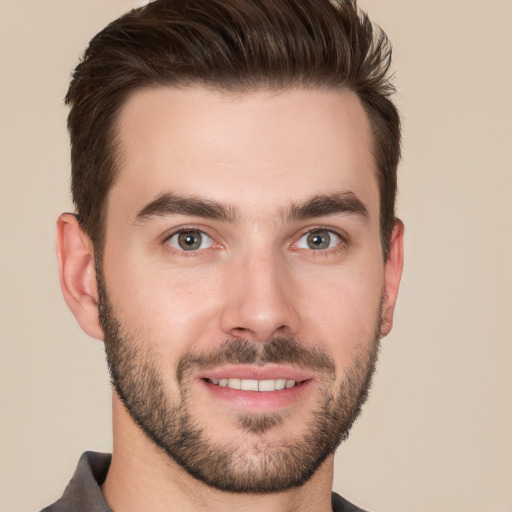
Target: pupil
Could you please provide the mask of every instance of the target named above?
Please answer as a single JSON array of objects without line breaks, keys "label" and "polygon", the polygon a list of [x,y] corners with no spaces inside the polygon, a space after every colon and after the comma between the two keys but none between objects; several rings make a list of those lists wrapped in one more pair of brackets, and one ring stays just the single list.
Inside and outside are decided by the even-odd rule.
[{"label": "pupil", "polygon": [[328,232],[324,231],[320,232],[312,233],[308,236],[308,244],[311,248],[316,250],[328,248],[330,243],[330,237]]},{"label": "pupil", "polygon": [[182,249],[187,250],[191,250],[198,249],[201,244],[201,236],[199,232],[186,232],[179,235],[179,244]]}]

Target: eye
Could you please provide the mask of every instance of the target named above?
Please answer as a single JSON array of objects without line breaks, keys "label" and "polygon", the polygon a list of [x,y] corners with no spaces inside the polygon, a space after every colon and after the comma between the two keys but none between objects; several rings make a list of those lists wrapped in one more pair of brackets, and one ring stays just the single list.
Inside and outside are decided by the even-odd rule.
[{"label": "eye", "polygon": [[296,244],[296,247],[300,249],[305,249],[316,250],[316,251],[329,249],[338,246],[342,241],[341,237],[332,231],[321,229],[319,230],[311,231],[303,235]]},{"label": "eye", "polygon": [[172,247],[178,250],[187,251],[193,251],[210,248],[213,244],[213,240],[205,233],[199,230],[184,230],[175,233],[167,239],[167,243]]}]

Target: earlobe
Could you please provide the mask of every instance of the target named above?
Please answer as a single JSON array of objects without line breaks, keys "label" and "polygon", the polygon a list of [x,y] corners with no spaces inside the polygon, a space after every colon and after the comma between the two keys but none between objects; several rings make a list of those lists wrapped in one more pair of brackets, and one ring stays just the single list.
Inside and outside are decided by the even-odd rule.
[{"label": "earlobe", "polygon": [[385,266],[385,274],[384,295],[380,330],[382,337],[386,336],[392,330],[394,310],[397,298],[403,267],[403,248],[404,226],[402,222],[398,218],[395,222],[391,235],[390,246]]},{"label": "earlobe", "polygon": [[56,248],[61,288],[65,301],[77,320],[82,329],[91,336],[97,339],[103,339],[103,332],[98,319],[97,294],[94,254],[93,246],[91,241],[81,228],[76,217],[72,214],[66,213],[60,216],[57,222],[57,233]]}]

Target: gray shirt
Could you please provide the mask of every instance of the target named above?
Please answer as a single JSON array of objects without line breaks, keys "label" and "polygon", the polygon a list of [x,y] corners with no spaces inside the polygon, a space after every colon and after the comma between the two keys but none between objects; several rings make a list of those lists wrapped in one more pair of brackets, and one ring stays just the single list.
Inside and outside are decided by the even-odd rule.
[{"label": "gray shirt", "polygon": [[[42,510],[41,512],[112,512],[101,491],[101,486],[105,479],[111,462],[111,455],[107,454],[92,452],[85,452],[81,457],[74,475],[65,490],[63,495],[58,501]],[[353,505],[337,494],[333,492],[332,497],[332,504],[333,512],[364,512],[363,510]]]}]

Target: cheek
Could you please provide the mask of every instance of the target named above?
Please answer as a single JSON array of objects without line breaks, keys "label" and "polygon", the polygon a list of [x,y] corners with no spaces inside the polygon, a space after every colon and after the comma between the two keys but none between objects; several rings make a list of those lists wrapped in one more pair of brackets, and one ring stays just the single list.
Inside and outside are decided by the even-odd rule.
[{"label": "cheek", "polygon": [[127,329],[145,333],[143,337],[161,352],[172,352],[174,357],[191,348],[201,346],[205,330],[211,337],[215,332],[216,309],[219,301],[214,299],[219,296],[215,284],[219,278],[213,273],[197,273],[171,270],[164,268],[136,267],[120,264],[107,280],[109,297],[116,314]]},{"label": "cheek", "polygon": [[373,342],[377,326],[384,278],[382,265],[350,265],[330,271],[327,277],[323,268],[316,273],[310,271],[308,280],[309,286],[302,284],[296,294],[300,303],[303,314],[304,336],[311,341],[326,344],[330,351],[344,357],[348,356],[355,345]]}]

